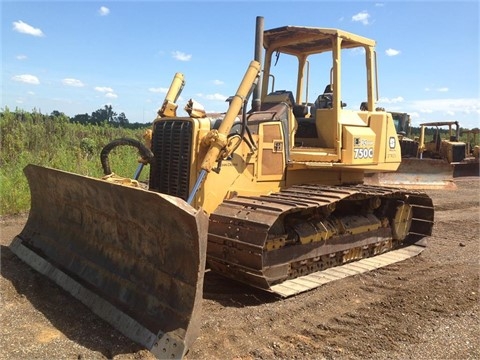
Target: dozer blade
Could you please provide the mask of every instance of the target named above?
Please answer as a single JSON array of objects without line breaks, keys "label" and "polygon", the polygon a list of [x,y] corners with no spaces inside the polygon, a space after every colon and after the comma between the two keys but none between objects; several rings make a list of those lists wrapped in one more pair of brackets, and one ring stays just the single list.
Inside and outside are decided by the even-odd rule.
[{"label": "dozer blade", "polygon": [[480,162],[477,160],[474,160],[470,161],[466,161],[458,163],[455,163],[453,176],[454,178],[459,177],[480,176]]},{"label": "dozer blade", "polygon": [[9,248],[20,258],[36,270],[51,279],[132,340],[144,346],[159,358],[182,358],[197,336],[200,328],[200,312],[205,264],[208,221],[207,213],[194,209],[181,199],[144,190],[111,183],[66,172],[32,165],[28,165],[24,170],[29,182],[31,193],[31,208],[25,228],[13,241]]},{"label": "dozer blade", "polygon": [[395,172],[376,173],[365,177],[364,183],[370,185],[375,185],[393,187],[399,187],[409,189],[425,190],[432,189],[440,189],[455,190],[456,186],[453,179],[454,175],[454,167],[445,160],[436,159],[403,158],[399,167]]}]

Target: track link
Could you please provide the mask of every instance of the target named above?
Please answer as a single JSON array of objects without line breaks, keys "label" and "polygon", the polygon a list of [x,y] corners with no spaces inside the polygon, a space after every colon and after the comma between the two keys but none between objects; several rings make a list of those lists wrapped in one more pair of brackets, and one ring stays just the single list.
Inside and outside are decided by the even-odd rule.
[{"label": "track link", "polygon": [[[424,238],[431,235],[434,217],[432,199],[423,192],[411,190],[363,185],[342,186],[296,185],[273,194],[256,197],[246,197],[240,196],[224,201],[210,217],[207,257],[207,265],[214,271],[233,279],[286,296],[311,289],[323,284],[326,280],[312,281],[314,276],[325,276],[327,270],[336,271],[348,264],[361,266],[361,260],[377,257],[390,252],[388,262],[384,259],[376,265],[363,266],[364,272],[401,260],[418,254],[425,244]],[[402,237],[395,232],[395,219],[398,215],[399,209],[411,212],[408,218],[408,228]],[[413,244],[417,247],[395,257],[395,251]],[[359,272],[344,269],[352,275]]]}]

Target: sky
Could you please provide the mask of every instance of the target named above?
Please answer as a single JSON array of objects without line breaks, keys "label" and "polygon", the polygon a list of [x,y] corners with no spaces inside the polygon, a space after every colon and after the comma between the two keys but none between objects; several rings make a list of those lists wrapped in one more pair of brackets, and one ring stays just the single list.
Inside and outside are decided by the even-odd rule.
[{"label": "sky", "polygon": [[[379,92],[378,105],[388,110],[410,113],[414,127],[423,122],[457,120],[463,128],[480,127],[479,1],[207,1],[19,1],[1,0],[1,40],[2,64],[1,109],[39,111],[45,114],[60,111],[71,117],[80,114],[91,113],[109,104],[118,115],[123,112],[131,123],[144,123],[153,121],[176,71],[185,74],[186,85],[178,101],[180,116],[187,116],[182,109],[190,98],[203,105],[207,112],[227,111],[226,99],[234,94],[254,54],[256,16],[263,16],[265,29],[291,25],[341,29],[376,40]],[[357,110],[362,99],[349,94],[348,108]],[[322,93],[323,88],[309,91]]]}]

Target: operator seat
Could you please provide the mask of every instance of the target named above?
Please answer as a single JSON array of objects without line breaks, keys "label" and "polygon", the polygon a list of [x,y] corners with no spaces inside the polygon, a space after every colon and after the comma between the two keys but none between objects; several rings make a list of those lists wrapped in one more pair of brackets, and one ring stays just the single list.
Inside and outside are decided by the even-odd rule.
[{"label": "operator seat", "polygon": [[311,116],[314,117],[317,109],[331,109],[333,106],[333,93],[332,88],[330,84],[328,84],[325,88],[324,93],[318,96],[318,97],[311,108]]},{"label": "operator seat", "polygon": [[325,88],[324,92],[317,99],[314,104],[315,108],[318,109],[323,109],[332,108],[333,94],[332,88],[330,84],[328,84]]},{"label": "operator seat", "polygon": [[299,104],[295,104],[293,107],[293,111],[294,115],[297,119],[300,118],[305,118],[308,114],[308,107],[307,105]]}]

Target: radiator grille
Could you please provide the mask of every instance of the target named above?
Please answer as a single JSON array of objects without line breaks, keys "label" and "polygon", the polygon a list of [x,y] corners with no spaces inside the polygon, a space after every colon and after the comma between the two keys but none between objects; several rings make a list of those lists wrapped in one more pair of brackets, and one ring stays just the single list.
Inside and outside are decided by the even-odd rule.
[{"label": "radiator grille", "polygon": [[401,152],[402,158],[407,157],[417,157],[418,147],[418,142],[409,140],[404,140],[403,138],[400,142]]},{"label": "radiator grille", "polygon": [[192,124],[190,121],[174,119],[155,123],[154,128],[152,142],[152,150],[155,156],[154,161],[151,165],[149,184],[150,190],[176,196],[185,200],[188,198],[190,173],[192,137]]},{"label": "radiator grille", "polygon": [[452,157],[453,157],[452,161],[454,162],[458,162],[462,161],[465,157],[466,151],[466,145],[464,144],[457,144],[453,146],[452,153]]}]

